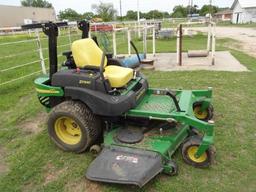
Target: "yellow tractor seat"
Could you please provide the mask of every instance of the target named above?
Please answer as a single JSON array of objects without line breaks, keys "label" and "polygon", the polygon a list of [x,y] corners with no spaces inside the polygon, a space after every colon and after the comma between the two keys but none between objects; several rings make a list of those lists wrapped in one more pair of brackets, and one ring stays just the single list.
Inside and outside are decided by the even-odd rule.
[{"label": "yellow tractor seat", "polygon": [[[83,68],[87,66],[100,67],[101,65],[101,60],[103,52],[92,39],[88,38],[87,39],[83,39],[73,42],[72,47],[71,46],[73,57],[78,68]],[[116,66],[106,66],[107,64],[107,58],[105,58],[104,67],[105,71],[104,74],[105,78],[109,80],[110,84],[113,88],[117,88],[124,87],[133,77],[133,70],[129,68],[127,68]]]},{"label": "yellow tractor seat", "polygon": [[111,65],[113,66],[106,66],[104,74],[105,78],[109,80],[111,86],[115,88],[117,88],[124,87],[133,77],[133,70],[129,68],[119,67],[121,66],[117,66]]}]

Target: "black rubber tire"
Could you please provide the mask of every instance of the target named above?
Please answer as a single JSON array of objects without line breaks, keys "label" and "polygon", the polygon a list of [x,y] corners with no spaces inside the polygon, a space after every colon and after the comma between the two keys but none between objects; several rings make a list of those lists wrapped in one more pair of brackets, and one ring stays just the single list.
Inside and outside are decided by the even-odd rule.
[{"label": "black rubber tire", "polygon": [[199,168],[206,168],[210,166],[213,162],[215,154],[215,152],[214,148],[210,146],[206,151],[206,160],[205,160],[202,162],[196,162],[191,159],[188,154],[188,149],[193,146],[199,147],[202,141],[201,137],[197,136],[191,136],[183,143],[181,151],[184,162],[192,166]]},{"label": "black rubber tire", "polygon": [[170,161],[169,160],[168,165],[172,167],[172,170],[169,172],[164,171],[164,174],[171,176],[175,176],[178,175],[179,169],[177,163],[174,161]]},{"label": "black rubber tire", "polygon": [[[207,117],[202,119],[198,118],[199,120],[206,121],[206,122],[212,119],[214,115],[214,109],[212,105],[213,104],[209,104],[208,108],[206,109],[207,111]],[[204,101],[199,101],[201,102],[195,102],[193,105],[193,110],[197,107],[201,107],[203,102]]]},{"label": "black rubber tire", "polygon": [[[82,103],[78,101],[66,101],[54,107],[49,116],[48,121],[48,132],[50,137],[55,144],[61,149],[65,151],[79,153],[83,152],[96,142],[96,141],[99,137],[101,133],[101,124],[100,119],[95,116],[87,106]],[[81,137],[80,142],[74,145],[72,145],[65,143],[61,140],[58,137],[55,131],[55,121],[62,116],[69,117],[73,119],[80,126],[81,132]]]},{"label": "black rubber tire", "polygon": [[189,135],[190,136],[199,136],[200,137],[204,135],[196,128],[192,126],[190,126]]}]

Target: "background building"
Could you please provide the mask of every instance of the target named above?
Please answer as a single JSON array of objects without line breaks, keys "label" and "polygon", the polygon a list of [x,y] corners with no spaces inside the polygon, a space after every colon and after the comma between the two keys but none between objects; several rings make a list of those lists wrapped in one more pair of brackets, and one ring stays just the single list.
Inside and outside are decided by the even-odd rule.
[{"label": "background building", "polygon": [[56,13],[54,9],[52,8],[40,8],[30,7],[14,6],[0,5],[0,27],[17,27],[30,22],[34,23],[50,21],[56,21]]},{"label": "background building", "polygon": [[256,22],[256,1],[254,0],[235,0],[231,8],[232,11],[233,9],[232,23],[237,24],[243,23]]},{"label": "background building", "polygon": [[225,10],[218,12],[214,14],[215,18],[222,21],[231,21],[233,12],[232,10]]}]

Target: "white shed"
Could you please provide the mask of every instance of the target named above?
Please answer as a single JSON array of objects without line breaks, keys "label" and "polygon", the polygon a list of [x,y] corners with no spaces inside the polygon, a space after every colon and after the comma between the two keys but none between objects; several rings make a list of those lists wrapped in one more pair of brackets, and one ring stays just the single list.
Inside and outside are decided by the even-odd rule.
[{"label": "white shed", "polygon": [[231,8],[233,11],[232,23],[237,24],[243,23],[256,22],[256,1],[254,0],[235,0]]}]

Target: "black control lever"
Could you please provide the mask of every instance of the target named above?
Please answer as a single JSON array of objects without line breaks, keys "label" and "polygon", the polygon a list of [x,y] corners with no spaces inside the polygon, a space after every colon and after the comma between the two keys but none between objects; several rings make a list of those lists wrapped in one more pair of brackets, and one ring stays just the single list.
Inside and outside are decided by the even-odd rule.
[{"label": "black control lever", "polygon": [[135,51],[139,61],[139,63],[141,63],[141,59],[140,58],[139,53],[135,45],[131,40],[130,43],[131,45]]},{"label": "black control lever", "polygon": [[169,91],[167,89],[166,95],[170,96],[174,102],[175,106],[176,106],[177,112],[181,112],[181,110],[177,99],[176,96]]}]

